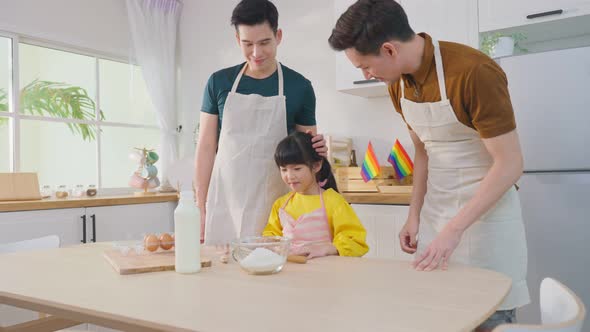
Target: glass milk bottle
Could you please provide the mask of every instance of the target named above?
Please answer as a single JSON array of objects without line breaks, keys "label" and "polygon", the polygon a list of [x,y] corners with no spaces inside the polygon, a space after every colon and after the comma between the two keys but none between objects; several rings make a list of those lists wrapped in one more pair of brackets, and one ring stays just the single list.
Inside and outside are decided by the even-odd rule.
[{"label": "glass milk bottle", "polygon": [[194,198],[194,193],[191,191],[181,191],[179,202],[174,214],[175,251],[175,270],[179,273],[194,273],[200,271],[201,267],[200,252],[200,212],[195,203]]}]

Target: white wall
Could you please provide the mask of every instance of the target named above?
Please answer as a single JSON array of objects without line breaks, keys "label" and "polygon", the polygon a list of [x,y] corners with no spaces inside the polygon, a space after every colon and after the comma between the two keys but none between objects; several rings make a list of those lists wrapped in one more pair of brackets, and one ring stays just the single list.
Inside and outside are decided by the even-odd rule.
[{"label": "white wall", "polygon": [[[72,48],[74,52],[78,50],[87,51],[93,54],[117,58],[124,61],[130,57],[131,40],[127,20],[125,0],[22,0],[16,1],[0,0],[0,33],[16,34],[45,42],[50,46]],[[84,142],[79,135],[72,135],[65,124],[43,123],[36,121],[23,121],[21,129],[21,171],[38,171],[41,184],[60,185],[97,184],[96,169],[96,142]],[[141,74],[132,75],[129,66],[110,63],[106,67],[104,62],[100,74],[115,82],[102,86],[101,96],[110,96],[101,100],[107,121],[155,124],[154,115],[144,116],[140,112],[153,110],[151,103],[142,103],[146,95]],[[95,97],[94,61],[88,66],[80,65],[73,67],[84,58],[76,55],[70,60],[46,50],[23,48],[21,54],[21,86],[36,78],[65,82],[86,88],[90,96]],[[145,146],[149,148],[157,148],[158,137],[151,131],[103,127],[103,156],[102,163],[103,187],[125,186],[130,175],[136,168],[135,163],[129,161],[127,156],[134,146]],[[8,143],[3,140],[8,135],[8,126],[2,126],[0,130],[0,156],[7,156]],[[0,169],[8,167],[0,160]],[[66,149],[59,145],[68,141]],[[31,53],[42,52],[38,57]],[[0,78],[7,76],[0,71]],[[120,110],[125,110],[125,114],[118,114]]]},{"label": "white wall", "polygon": [[[352,137],[357,151],[357,161],[361,162],[369,139],[372,142],[381,164],[386,165],[386,159],[395,139],[398,138],[412,156],[414,151],[405,125],[395,111],[388,97],[369,99],[349,95],[335,91],[335,57],[327,42],[335,21],[333,5],[334,1],[297,0],[273,0],[279,11],[279,25],[283,30],[283,40],[279,48],[278,57],[281,62],[306,76],[313,84],[317,99],[317,118],[319,131],[328,134]],[[231,12],[238,1],[218,1],[214,3],[206,1],[185,0],[180,27],[180,46],[179,63],[181,70],[179,89],[179,116],[186,130],[181,140],[181,155],[188,156],[193,154],[192,132],[197,123],[202,100],[203,89],[210,74],[219,69],[235,65],[243,61],[239,47],[234,39],[234,30],[230,23]]]},{"label": "white wall", "polygon": [[127,58],[130,45],[130,36],[127,21],[125,0],[52,0],[48,1],[40,0],[0,0],[0,30],[17,33],[37,38],[73,45]]},{"label": "white wall", "polygon": [[[388,98],[368,99],[340,93],[335,90],[335,77],[334,52],[329,48],[327,41],[335,20],[332,0],[321,1],[307,0],[274,0],[280,13],[279,24],[285,34],[279,50],[279,59],[286,65],[298,71],[311,80],[317,96],[317,116],[319,132],[328,134],[352,137],[357,151],[357,160],[361,161],[369,139],[372,141],[381,163],[385,165],[388,152],[395,139],[399,138],[412,156],[413,150],[406,128]],[[125,58],[129,55],[130,38],[124,0],[54,0],[50,1],[28,0],[0,0],[0,29],[89,49]],[[217,1],[185,0],[179,31],[179,75],[178,96],[179,118],[184,128],[181,140],[181,156],[190,164],[194,150],[193,131],[197,123],[205,84],[210,74],[219,69],[237,64],[243,60],[238,46],[235,41],[233,28],[230,24],[230,17],[237,0]]]}]

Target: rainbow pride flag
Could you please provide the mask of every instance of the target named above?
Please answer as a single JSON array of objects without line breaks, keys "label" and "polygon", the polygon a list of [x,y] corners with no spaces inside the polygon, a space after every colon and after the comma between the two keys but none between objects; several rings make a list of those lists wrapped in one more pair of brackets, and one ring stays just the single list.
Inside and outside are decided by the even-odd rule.
[{"label": "rainbow pride flag", "polygon": [[392,149],[388,158],[388,162],[390,162],[394,168],[396,174],[398,179],[401,179],[408,175],[412,174],[413,170],[413,163],[403,147],[397,139]]},{"label": "rainbow pride flag", "polygon": [[371,142],[369,142],[368,146],[362,166],[361,171],[361,175],[364,181],[367,182],[374,178],[378,175],[380,171],[380,167],[376,156],[373,148]]}]

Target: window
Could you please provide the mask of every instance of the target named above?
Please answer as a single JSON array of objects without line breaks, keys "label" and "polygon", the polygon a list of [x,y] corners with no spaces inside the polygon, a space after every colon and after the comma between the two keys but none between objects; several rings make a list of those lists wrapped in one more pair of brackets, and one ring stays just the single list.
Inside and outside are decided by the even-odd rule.
[{"label": "window", "polygon": [[[156,125],[156,114],[150,99],[139,67],[120,61],[69,50],[59,49],[27,40],[15,43],[9,38],[0,37],[0,59],[6,59],[7,66],[0,68],[0,172],[11,170],[38,173],[40,185],[58,186],[63,184],[68,186],[97,184],[101,188],[114,188],[127,187],[128,179],[138,166],[127,158],[134,147],[158,150],[159,130]],[[16,86],[12,76],[18,76],[19,98],[17,105],[8,104],[9,92],[3,100],[3,91],[10,91],[10,86]],[[19,63],[11,70],[11,45],[16,45]],[[10,139],[12,132],[16,133],[14,141]],[[2,117],[3,104],[7,115]],[[13,107],[19,107],[15,113]]]},{"label": "window", "polygon": [[11,52],[11,38],[0,37],[0,172],[9,172],[11,167],[10,164],[10,130],[9,126],[10,118],[2,115],[8,115],[9,108],[10,92],[9,87],[12,79],[11,76]]}]

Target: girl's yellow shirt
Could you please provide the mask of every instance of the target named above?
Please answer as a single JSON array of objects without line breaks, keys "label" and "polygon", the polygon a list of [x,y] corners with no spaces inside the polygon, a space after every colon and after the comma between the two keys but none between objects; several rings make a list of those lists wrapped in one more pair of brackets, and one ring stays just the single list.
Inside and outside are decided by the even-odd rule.
[{"label": "girl's yellow shirt", "polygon": [[[323,192],[323,198],[334,245],[341,256],[362,256],[367,253],[369,249],[366,243],[366,231],[356,214],[348,202],[337,192],[332,189],[328,189]],[[285,208],[285,211],[295,219],[299,218],[303,214],[309,213],[320,208],[321,204],[319,195],[305,195],[296,193]],[[263,236],[282,236],[282,227],[279,218],[279,210],[293,193],[288,193],[275,201],[267,224],[263,232]]]}]

